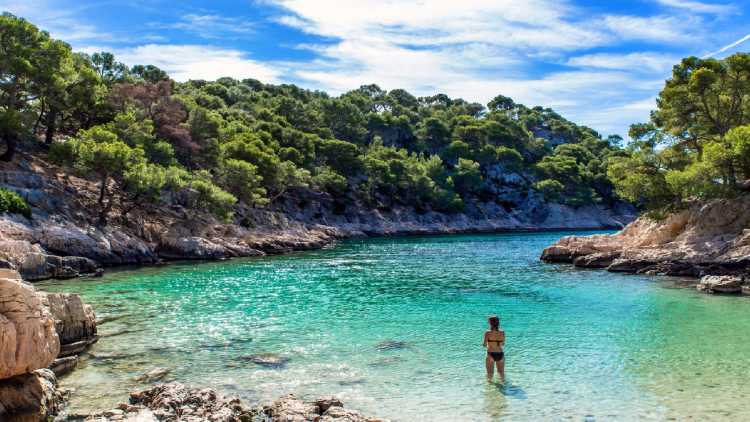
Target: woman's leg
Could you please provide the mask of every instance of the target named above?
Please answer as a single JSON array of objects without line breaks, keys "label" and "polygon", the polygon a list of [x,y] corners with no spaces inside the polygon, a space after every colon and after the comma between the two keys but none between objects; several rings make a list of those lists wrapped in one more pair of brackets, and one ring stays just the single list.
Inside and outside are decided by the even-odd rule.
[{"label": "woman's leg", "polygon": [[487,353],[485,362],[486,366],[487,378],[488,381],[492,381],[494,370],[494,362],[492,358]]},{"label": "woman's leg", "polygon": [[498,374],[499,377],[501,382],[505,382],[505,374],[504,369],[505,361],[504,356],[502,360],[496,361],[496,363]]}]

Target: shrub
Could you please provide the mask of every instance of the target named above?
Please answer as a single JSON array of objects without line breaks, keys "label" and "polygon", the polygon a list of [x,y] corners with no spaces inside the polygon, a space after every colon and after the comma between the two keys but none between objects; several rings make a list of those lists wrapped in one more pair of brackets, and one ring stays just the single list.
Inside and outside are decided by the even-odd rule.
[{"label": "shrub", "polygon": [[5,212],[22,215],[28,218],[31,218],[31,209],[27,202],[17,193],[8,189],[0,188],[0,212]]}]

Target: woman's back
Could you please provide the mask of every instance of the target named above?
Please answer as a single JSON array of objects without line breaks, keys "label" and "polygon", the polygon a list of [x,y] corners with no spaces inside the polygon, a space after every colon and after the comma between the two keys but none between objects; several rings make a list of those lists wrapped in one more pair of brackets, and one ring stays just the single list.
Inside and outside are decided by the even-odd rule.
[{"label": "woman's back", "polygon": [[487,351],[502,351],[503,346],[505,341],[505,335],[504,331],[500,330],[489,330],[485,333],[487,345]]}]

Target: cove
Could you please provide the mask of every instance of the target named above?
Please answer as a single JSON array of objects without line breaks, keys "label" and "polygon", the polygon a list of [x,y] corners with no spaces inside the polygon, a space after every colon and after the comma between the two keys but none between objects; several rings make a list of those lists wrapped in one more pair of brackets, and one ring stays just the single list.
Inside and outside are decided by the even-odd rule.
[{"label": "cove", "polygon": [[[73,388],[70,412],[107,409],[126,399],[129,391],[145,387],[139,376],[159,367],[171,371],[163,380],[174,379],[189,385],[213,387],[251,403],[269,401],[289,392],[305,397],[335,393],[351,408],[396,421],[585,420],[750,419],[750,392],[750,302],[747,298],[704,295],[694,291],[685,280],[610,273],[539,263],[539,252],[567,232],[362,239],[344,241],[331,248],[287,255],[202,264],[190,263],[107,273],[103,278],[38,284],[44,290],[80,293],[105,322],[100,327],[101,340],[85,355],[77,370],[62,380],[63,387]],[[505,386],[485,383],[481,340],[487,314],[498,313],[508,336],[506,369],[509,379]],[[280,359],[277,365],[260,365],[256,357],[267,353]]]}]

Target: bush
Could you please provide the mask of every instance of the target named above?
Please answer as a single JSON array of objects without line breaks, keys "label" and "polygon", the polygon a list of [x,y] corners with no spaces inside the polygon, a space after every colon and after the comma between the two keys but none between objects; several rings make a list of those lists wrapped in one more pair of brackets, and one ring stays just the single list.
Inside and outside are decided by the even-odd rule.
[{"label": "bush", "polygon": [[558,201],[562,198],[562,194],[565,188],[562,183],[556,180],[549,179],[545,179],[536,183],[534,186],[536,190],[543,194],[544,198],[550,201]]},{"label": "bush", "polygon": [[28,218],[31,218],[31,209],[27,202],[17,193],[0,187],[0,212],[5,212],[22,215]]}]

